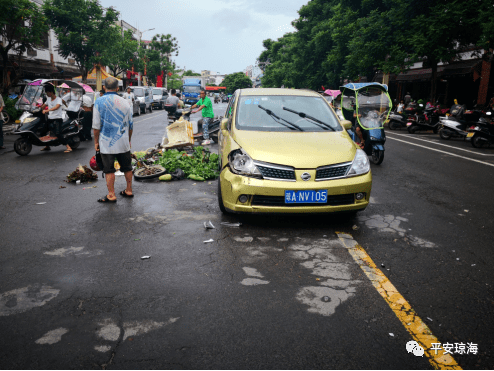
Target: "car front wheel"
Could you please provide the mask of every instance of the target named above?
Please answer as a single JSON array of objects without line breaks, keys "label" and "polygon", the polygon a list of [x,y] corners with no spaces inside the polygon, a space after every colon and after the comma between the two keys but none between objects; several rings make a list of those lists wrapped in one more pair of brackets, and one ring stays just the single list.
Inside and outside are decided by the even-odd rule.
[{"label": "car front wheel", "polygon": [[218,186],[217,192],[218,202],[219,207],[221,212],[225,214],[229,214],[228,210],[225,208],[222,197],[221,184],[220,177],[219,177],[217,182]]}]

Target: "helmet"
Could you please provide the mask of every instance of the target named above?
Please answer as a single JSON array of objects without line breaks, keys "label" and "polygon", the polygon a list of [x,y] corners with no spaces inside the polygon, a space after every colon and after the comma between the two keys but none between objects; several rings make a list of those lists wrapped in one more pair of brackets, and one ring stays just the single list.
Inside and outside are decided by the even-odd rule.
[{"label": "helmet", "polygon": [[100,171],[100,169],[96,161],[96,156],[93,156],[90,161],[90,166],[92,170],[96,171]]}]

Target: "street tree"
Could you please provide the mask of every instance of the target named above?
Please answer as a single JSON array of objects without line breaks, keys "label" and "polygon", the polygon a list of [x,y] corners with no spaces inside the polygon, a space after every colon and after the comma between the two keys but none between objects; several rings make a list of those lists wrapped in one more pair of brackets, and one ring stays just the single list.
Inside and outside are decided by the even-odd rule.
[{"label": "street tree", "polygon": [[156,81],[158,76],[163,72],[166,74],[174,69],[175,66],[172,60],[172,56],[177,56],[179,47],[176,38],[169,34],[156,34],[152,39],[148,48],[141,48],[139,52],[140,57],[140,69],[144,71],[144,64],[147,75],[152,81]]},{"label": "street tree", "polygon": [[131,30],[123,31],[121,27],[118,26],[113,28],[110,32],[116,33],[111,37],[117,41],[108,47],[107,52],[101,55],[101,63],[109,68],[113,76],[116,76],[126,71],[131,69],[138,49],[138,42],[133,39],[133,34]]},{"label": "street tree", "polygon": [[2,43],[0,43],[0,55],[2,59],[3,74],[2,78],[3,84],[3,90],[7,91],[11,83],[8,72],[13,70],[12,66],[9,66],[9,52],[14,52],[19,55],[25,52],[26,50],[35,48],[40,44],[41,38],[49,29],[46,18],[41,10],[36,3],[28,0],[2,0],[0,3],[0,35],[2,39]]},{"label": "street tree", "polygon": [[56,34],[59,43],[58,48],[59,53],[65,58],[71,57],[74,58],[82,76],[83,83],[87,80],[87,73],[96,65],[103,62],[105,53],[109,53],[113,44],[118,43],[118,40],[122,35],[115,31],[118,29],[115,23],[118,19],[118,13],[114,8],[110,7],[105,9],[99,4],[98,0],[46,0],[43,6],[45,14],[50,21],[51,26]]},{"label": "street tree", "polygon": [[251,79],[242,72],[238,72],[232,74],[226,75],[224,79],[220,85],[226,87],[226,92],[230,94],[234,93],[237,89],[252,88],[252,83]]},{"label": "street tree", "polygon": [[183,74],[183,76],[201,76],[201,74],[200,73],[196,73],[191,70],[186,70]]}]

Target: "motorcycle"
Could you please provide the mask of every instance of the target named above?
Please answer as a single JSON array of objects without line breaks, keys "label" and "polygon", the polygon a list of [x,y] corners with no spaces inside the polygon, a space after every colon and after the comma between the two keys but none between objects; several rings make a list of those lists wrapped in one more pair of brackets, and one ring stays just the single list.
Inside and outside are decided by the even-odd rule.
[{"label": "motorcycle", "polygon": [[[407,123],[407,129],[410,134],[414,134],[416,132],[420,130],[432,130],[436,134],[439,130],[440,127],[439,112],[437,107],[431,106],[431,107],[424,109],[423,113],[415,113],[415,120],[409,120]],[[423,108],[423,104],[419,104],[419,107]]]},{"label": "motorcycle", "polygon": [[388,121],[388,126],[390,130],[395,130],[407,127],[407,123],[415,120],[414,114],[417,112],[415,105],[414,107],[414,102],[412,102],[404,109],[402,113],[399,113],[395,110],[390,113]]},{"label": "motorcycle", "polygon": [[[208,127],[208,130],[210,138],[215,142],[213,143],[218,143],[218,137],[220,128],[220,124],[222,117],[218,118],[214,118],[210,123]],[[203,131],[203,119],[202,119],[198,121],[198,133],[193,136],[195,140],[201,141],[204,140]]]},{"label": "motorcycle", "polygon": [[471,142],[472,146],[476,148],[480,148],[485,145],[489,146],[494,143],[494,122],[492,119],[492,111],[487,111],[486,115],[491,118],[491,121],[489,121],[484,118],[480,118],[478,123],[474,126],[473,126],[466,130],[468,131],[467,138],[471,138]]},{"label": "motorcycle", "polygon": [[168,116],[167,119],[169,123],[172,123],[176,121],[181,118],[184,113],[184,119],[189,120],[191,112],[184,109],[185,110],[179,109],[177,109],[177,105],[169,104],[165,104],[164,108],[167,112]]},{"label": "motorcycle", "polygon": [[215,96],[214,101],[215,104],[220,103],[220,99],[219,96]]},{"label": "motorcycle", "polygon": [[[366,154],[371,157],[372,162],[378,165],[382,163],[384,158],[384,144],[386,140],[385,134],[383,126],[388,117],[392,107],[391,100],[388,93],[387,85],[383,85],[378,83],[351,83],[339,88],[342,93],[341,103],[342,111],[344,118],[351,121],[355,118],[360,127],[364,141],[363,149]],[[356,143],[360,142],[355,126],[348,133]],[[352,98],[349,101],[348,97]]]},{"label": "motorcycle", "polygon": [[466,139],[468,134],[467,129],[479,121],[481,113],[480,111],[469,111],[465,112],[465,107],[462,105],[454,104],[450,110],[450,116],[440,117],[440,121],[441,127],[439,134],[441,139],[447,140],[451,138],[461,138]]},{"label": "motorcycle", "polygon": [[[33,145],[38,146],[57,146],[62,144],[58,138],[42,140],[50,128],[48,127],[46,115],[42,113],[41,107],[43,103],[41,98],[44,92],[44,84],[49,83],[65,83],[71,87],[72,91],[77,91],[80,98],[84,93],[83,88],[75,82],[63,80],[55,80],[37,80],[28,85],[20,98],[16,103],[15,108],[19,110],[24,111],[19,119],[20,124],[12,134],[21,136],[14,143],[14,150],[18,155],[25,156],[31,152]],[[80,142],[79,133],[82,129],[83,111],[79,111],[77,118],[71,120],[64,114],[63,122],[60,129],[63,136],[68,142],[69,146],[73,149],[79,148]]]}]

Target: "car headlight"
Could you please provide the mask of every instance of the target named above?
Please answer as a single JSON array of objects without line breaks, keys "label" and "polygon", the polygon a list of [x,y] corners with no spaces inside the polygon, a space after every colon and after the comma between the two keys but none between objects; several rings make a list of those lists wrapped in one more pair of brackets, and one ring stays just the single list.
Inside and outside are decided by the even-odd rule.
[{"label": "car headlight", "polygon": [[229,161],[230,168],[233,173],[240,175],[252,176],[257,177],[262,177],[261,173],[250,156],[246,152],[241,149],[238,149],[231,152],[228,157]]},{"label": "car headlight", "polygon": [[357,149],[356,154],[351,167],[350,170],[347,175],[349,176],[353,176],[362,175],[368,173],[370,170],[370,163],[367,156],[363,150],[361,149]]},{"label": "car headlight", "polygon": [[476,130],[480,130],[480,127],[477,126],[473,129]]}]

